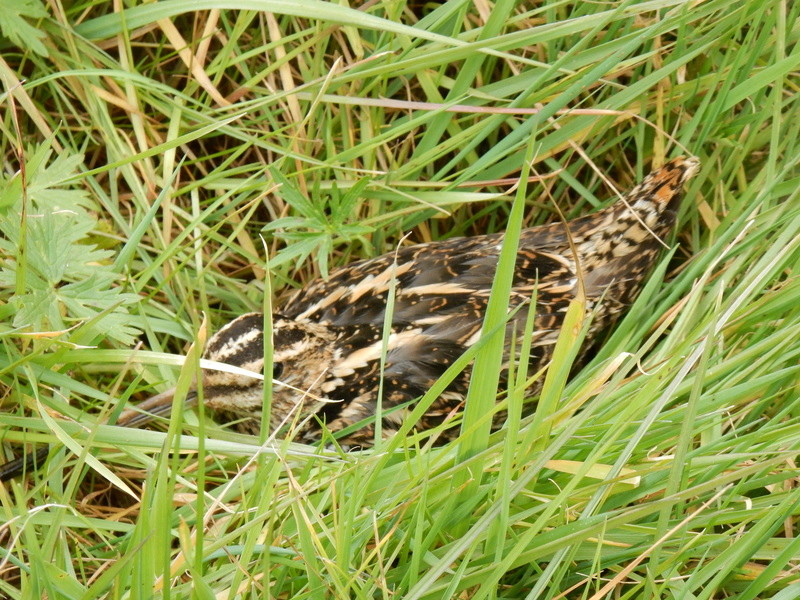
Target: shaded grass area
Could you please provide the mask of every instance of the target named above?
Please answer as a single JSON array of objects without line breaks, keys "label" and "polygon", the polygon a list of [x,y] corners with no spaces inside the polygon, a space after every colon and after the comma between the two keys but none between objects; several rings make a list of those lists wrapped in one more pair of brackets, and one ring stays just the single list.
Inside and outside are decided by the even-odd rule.
[{"label": "shaded grass area", "polygon": [[[152,597],[171,587],[177,597],[375,598],[755,598],[798,594],[797,453],[800,446],[800,281],[798,42],[799,5],[778,2],[466,3],[375,2],[352,8],[317,2],[190,3],[173,0],[116,11],[111,3],[91,2],[54,9],[28,3],[18,21],[2,21],[2,178],[0,188],[0,433],[7,458],[32,443],[54,445],[45,468],[4,486],[0,495],[0,594],[12,598]],[[676,239],[637,302],[567,383],[553,375],[531,417],[521,418],[526,382],[521,375],[508,393],[474,395],[460,440],[432,448],[432,432],[407,432],[373,452],[347,453],[234,434],[179,406],[161,431],[133,431],[111,425],[125,404],[179,383],[186,389],[197,372],[202,340],[232,317],[272,302],[339,265],[392,250],[407,231],[414,242],[490,232],[557,220],[554,203],[569,217],[590,213],[615,199],[610,185],[626,190],[663,158],[689,152],[704,164],[687,188]],[[508,427],[490,435],[483,418],[498,406],[509,411]],[[551,372],[567,373],[574,344],[567,332]],[[512,213],[515,192],[527,205]]]}]

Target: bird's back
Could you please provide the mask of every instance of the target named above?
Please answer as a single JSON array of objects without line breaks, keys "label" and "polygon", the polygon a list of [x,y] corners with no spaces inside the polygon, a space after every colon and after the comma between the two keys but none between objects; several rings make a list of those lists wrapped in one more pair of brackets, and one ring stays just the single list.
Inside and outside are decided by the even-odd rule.
[{"label": "bird's back", "polygon": [[[624,197],[604,210],[566,223],[559,222],[522,230],[517,257],[511,305],[515,306],[529,299],[535,286],[542,313],[559,312],[575,294],[580,277],[589,300],[607,296],[616,309],[632,301],[672,230],[683,184],[697,170],[697,160],[680,157],[650,174]],[[397,331],[410,326],[419,326],[435,335],[449,333],[449,338],[466,342],[479,327],[493,281],[504,234],[491,234],[415,245],[372,259],[357,262],[334,271],[327,280],[319,280],[295,294],[280,312],[293,319],[340,327],[356,325],[383,325],[390,286],[395,280],[393,323]]]}]

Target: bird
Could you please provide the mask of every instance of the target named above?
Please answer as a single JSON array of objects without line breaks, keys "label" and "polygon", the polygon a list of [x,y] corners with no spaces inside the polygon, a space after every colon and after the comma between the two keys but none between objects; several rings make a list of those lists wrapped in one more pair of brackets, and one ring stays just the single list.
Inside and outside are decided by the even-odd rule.
[{"label": "bird", "polygon": [[[273,380],[270,431],[280,427],[297,411],[317,418],[308,419],[300,439],[311,442],[319,437],[322,422],[334,434],[375,416],[379,382],[383,378],[382,431],[389,435],[401,426],[407,412],[390,409],[410,403],[425,393],[460,355],[479,339],[504,234],[500,233],[422,243],[347,265],[297,291],[272,318],[272,344]],[[605,329],[636,296],[674,226],[684,184],[698,171],[699,160],[680,156],[649,174],[622,198],[604,210],[572,220],[528,228],[521,231],[509,308],[523,307],[509,320],[508,332],[525,321],[527,306],[536,288],[534,347],[529,369],[538,369],[550,359],[564,314],[582,279],[589,311],[595,311],[589,335]],[[203,377],[204,405],[241,432],[255,434],[260,431],[263,396],[263,380],[224,371],[208,371]],[[264,315],[248,312],[222,327],[208,342],[206,358],[261,374],[264,362]],[[421,429],[437,425],[462,404],[469,382],[469,369],[453,381],[422,418]],[[394,302],[383,372],[380,368],[386,307],[394,280]],[[352,445],[369,446],[375,430],[369,423],[344,439]]]},{"label": "bird", "polygon": [[[218,420],[243,433],[258,434],[261,429],[264,379],[274,379],[268,429],[273,433],[299,416],[295,440],[310,443],[320,440],[325,429],[334,434],[347,430],[339,442],[346,446],[368,448],[374,441],[375,417],[380,401],[381,433],[389,437],[401,427],[416,400],[428,391],[450,365],[479,339],[504,235],[496,233],[416,244],[332,270],[328,278],[315,280],[294,293],[272,317],[272,374],[267,378],[247,376],[246,371],[264,375],[264,314],[248,312],[225,325],[208,341],[204,358],[240,368],[234,371],[206,370],[202,376],[202,399]],[[685,183],[700,169],[698,158],[679,156],[656,169],[614,203],[596,213],[521,230],[509,303],[508,335],[522,328],[535,291],[533,348],[528,370],[536,371],[548,363],[567,308],[582,286],[591,320],[589,340],[608,327],[635,300],[675,225]],[[469,368],[458,374],[415,426],[422,431],[441,425],[461,408],[469,385]],[[170,409],[173,392],[164,392],[122,413],[119,424],[137,426]],[[382,336],[390,292],[394,294],[389,339]]]}]

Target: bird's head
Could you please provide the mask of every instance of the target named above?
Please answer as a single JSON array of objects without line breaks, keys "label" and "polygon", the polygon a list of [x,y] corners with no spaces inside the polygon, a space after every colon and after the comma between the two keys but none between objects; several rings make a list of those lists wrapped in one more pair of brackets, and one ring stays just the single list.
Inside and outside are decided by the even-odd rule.
[{"label": "bird's head", "polygon": [[[239,421],[237,427],[242,430],[255,433],[259,431],[264,395],[264,382],[261,378],[249,376],[246,371],[264,375],[264,316],[259,313],[248,313],[234,320],[222,328],[209,340],[204,358],[235,368],[205,369],[203,379],[203,394],[205,405],[215,411],[223,421]],[[333,360],[335,336],[324,326],[276,316],[272,322],[272,378],[274,382],[272,390],[271,430],[275,430],[282,424],[296,416],[316,412],[326,399],[322,395],[331,390],[329,372]]]},{"label": "bird's head", "polygon": [[[264,316],[260,313],[248,313],[233,320],[218,331],[208,342],[203,359],[221,364],[207,365],[203,372],[202,395],[205,406],[213,410],[222,422],[235,422],[235,427],[241,431],[255,434],[259,433],[264,397]],[[276,315],[272,321],[272,396],[270,430],[275,430],[298,415],[303,416],[316,412],[326,403],[332,402],[324,395],[336,388],[336,380],[329,374],[334,361],[334,335],[325,326],[297,321]],[[174,389],[142,402],[135,410],[125,411],[118,422],[127,426],[141,426],[155,415],[169,414]],[[194,402],[199,394],[192,391],[189,400]]]}]

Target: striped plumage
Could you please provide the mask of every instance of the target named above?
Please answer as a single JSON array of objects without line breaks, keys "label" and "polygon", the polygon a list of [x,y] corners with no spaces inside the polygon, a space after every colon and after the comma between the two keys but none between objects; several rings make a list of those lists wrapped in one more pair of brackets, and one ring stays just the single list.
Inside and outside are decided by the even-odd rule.
[{"label": "striped plumage", "polygon": [[[308,419],[299,439],[312,440],[319,436],[319,419],[334,432],[375,415],[385,306],[392,277],[396,282],[393,323],[384,373],[382,430],[388,434],[398,428],[406,412],[389,410],[423,395],[456,358],[478,339],[504,234],[493,234],[417,245],[338,269],[326,280],[315,281],[295,294],[273,318],[275,378],[279,381],[274,386],[270,427],[274,429],[297,413],[315,413],[319,418]],[[570,221],[569,228],[577,253],[577,260],[570,247],[563,222],[522,230],[510,306],[529,303],[534,286],[538,286],[532,369],[539,369],[550,357],[566,307],[576,292],[578,268],[582,273],[589,310],[603,297],[591,324],[590,336],[608,325],[634,299],[672,229],[683,185],[698,169],[697,159],[678,157],[650,174],[622,199],[600,212]],[[263,398],[261,380],[211,370],[204,375],[204,402],[225,421],[234,421],[241,431],[258,432]],[[263,369],[263,315],[253,312],[230,322],[210,340],[205,357],[261,373]],[[462,403],[469,379],[468,368],[447,389],[417,426],[424,428],[440,422]],[[374,433],[368,425],[343,440],[349,444],[369,445]],[[524,308],[508,323],[509,331],[527,317]]]}]

